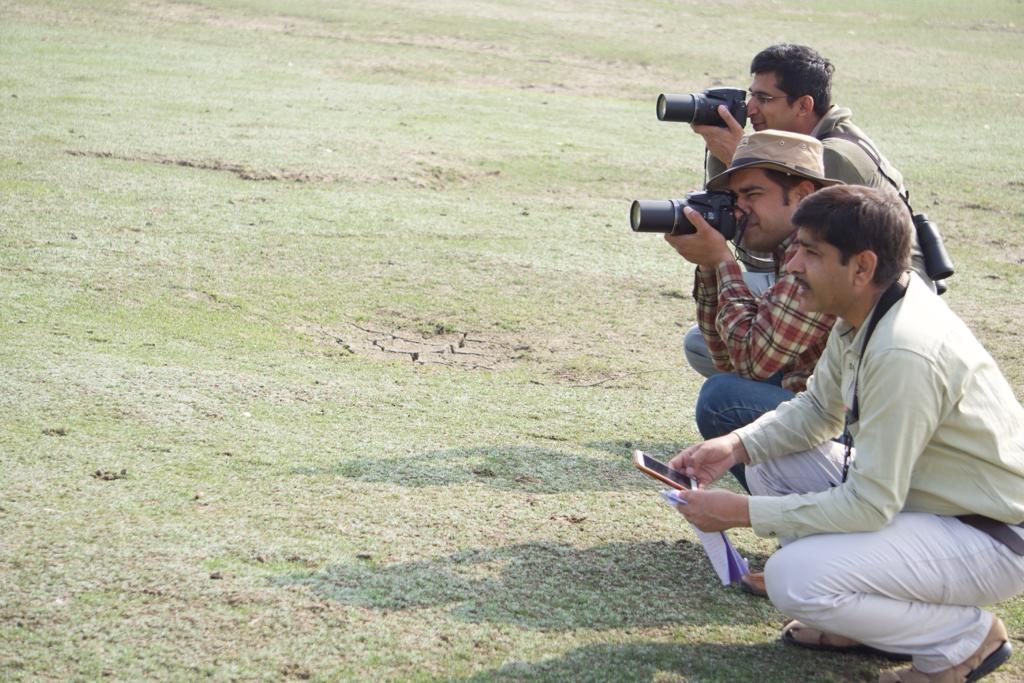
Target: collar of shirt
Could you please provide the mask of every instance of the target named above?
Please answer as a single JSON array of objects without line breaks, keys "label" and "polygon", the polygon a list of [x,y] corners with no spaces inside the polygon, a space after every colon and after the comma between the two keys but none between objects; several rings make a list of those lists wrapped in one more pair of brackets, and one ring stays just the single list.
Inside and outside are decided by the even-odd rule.
[{"label": "collar of shirt", "polygon": [[786,272],[785,265],[793,254],[790,252],[795,252],[796,247],[795,240],[796,233],[794,229],[774,250],[773,257],[775,264],[776,276],[779,277]]}]

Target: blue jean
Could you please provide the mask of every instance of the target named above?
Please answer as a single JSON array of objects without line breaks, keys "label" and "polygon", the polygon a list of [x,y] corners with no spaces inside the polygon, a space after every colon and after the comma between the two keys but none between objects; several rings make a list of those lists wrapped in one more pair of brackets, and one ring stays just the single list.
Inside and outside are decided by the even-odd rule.
[{"label": "blue jean", "polygon": [[[710,376],[701,387],[696,406],[696,420],[698,429],[705,440],[729,433],[756,420],[763,414],[775,409],[779,404],[792,398],[795,393],[781,387],[781,372],[764,381],[745,379],[729,372]],[[730,471],[749,493],[744,465],[736,465]]]}]

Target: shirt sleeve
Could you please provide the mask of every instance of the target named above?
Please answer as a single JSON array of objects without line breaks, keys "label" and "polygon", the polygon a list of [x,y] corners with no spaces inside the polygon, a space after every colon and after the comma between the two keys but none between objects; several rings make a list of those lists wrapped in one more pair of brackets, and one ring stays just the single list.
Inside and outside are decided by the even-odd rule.
[{"label": "shirt sleeve", "polygon": [[810,449],[831,439],[842,432],[845,407],[842,400],[842,352],[840,334],[836,331],[829,339],[825,352],[818,361],[806,389],[750,424],[735,430],[746,450],[752,464],[759,464],[777,457]]},{"label": "shirt sleeve", "polygon": [[753,295],[744,281],[742,271],[736,261],[725,261],[717,267],[717,307],[713,327],[728,360],[728,366],[739,376],[756,380],[766,380],[781,369],[795,365],[800,356],[815,348],[821,352],[835,319],[832,315],[800,312],[797,299],[798,286],[793,275],[783,273],[761,297]]},{"label": "shirt sleeve", "polygon": [[696,308],[697,323],[707,346],[711,358],[717,368],[724,372],[730,372],[734,370],[729,358],[729,354],[723,341],[719,335],[716,323],[718,315],[718,277],[716,271],[704,271],[698,267],[696,271],[694,293]]},{"label": "shirt sleeve", "polygon": [[[882,529],[903,508],[910,487],[911,475],[937,426],[946,401],[939,373],[930,361],[911,351],[890,349],[883,354],[866,360],[861,369],[859,404],[860,410],[859,428],[855,432],[856,453],[846,483],[822,492],[775,497],[763,496],[750,497],[749,504],[752,527],[757,535],[796,538],[819,533],[866,532]],[[757,450],[768,445],[764,438],[772,429],[771,425],[759,435],[763,441],[753,448],[764,458],[765,452]],[[812,416],[805,425],[815,422]]]}]

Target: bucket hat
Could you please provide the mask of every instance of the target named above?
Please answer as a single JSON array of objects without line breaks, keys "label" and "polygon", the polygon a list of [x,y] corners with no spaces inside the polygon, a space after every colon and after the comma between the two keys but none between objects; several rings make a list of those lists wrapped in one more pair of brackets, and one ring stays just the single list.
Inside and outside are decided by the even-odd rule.
[{"label": "bucket hat", "polygon": [[727,170],[711,178],[706,185],[708,190],[727,190],[729,176],[737,171],[750,168],[766,168],[809,179],[823,186],[843,184],[843,181],[826,177],[824,172],[822,143],[817,138],[797,133],[775,130],[766,130],[752,133],[743,137],[737,146],[734,156]]}]

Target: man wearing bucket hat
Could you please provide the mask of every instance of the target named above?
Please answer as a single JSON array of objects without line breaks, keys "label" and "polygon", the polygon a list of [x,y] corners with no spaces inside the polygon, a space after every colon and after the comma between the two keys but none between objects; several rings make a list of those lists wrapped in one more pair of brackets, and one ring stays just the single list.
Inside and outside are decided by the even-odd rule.
[{"label": "man wearing bucket hat", "polygon": [[[834,65],[811,47],[789,43],[770,45],[755,55],[750,64],[752,78],[746,109],[754,131],[772,129],[808,134],[822,141],[825,175],[848,184],[894,189],[910,203],[902,175],[853,121],[851,110],[832,104],[831,88]],[[703,137],[708,153],[706,171],[710,177],[721,173],[732,158],[743,135],[743,128],[723,105],[717,111],[727,125],[692,125],[693,130]],[[917,235],[912,242],[912,266],[925,282],[935,288]],[[748,259],[751,269],[761,269],[756,259]]]},{"label": "man wearing bucket hat", "polygon": [[[689,209],[685,209],[697,232],[691,235],[666,235],[666,240],[687,260],[697,265],[694,288],[698,323],[687,342],[690,347],[699,343],[718,372],[703,384],[697,403],[697,426],[705,440],[724,434],[748,423],[804,389],[806,381],[823,350],[835,318],[827,314],[803,312],[797,305],[798,284],[783,266],[795,248],[791,217],[802,199],[822,187],[841,183],[824,175],[820,140],[798,133],[771,130],[752,133],[740,142],[730,168],[708,181],[708,189],[735,192],[742,235],[736,240],[738,250],[752,250],[774,254],[775,282],[763,292],[752,292],[725,238]],[[746,487],[742,464],[737,466],[732,473]],[[754,574],[754,593],[762,592]]]},{"label": "man wearing bucket hat", "polygon": [[[822,141],[822,159],[825,175],[848,184],[893,188],[908,199],[902,175],[877,148],[871,139],[853,123],[850,110],[833,104],[831,90],[834,65],[812,47],[790,43],[781,43],[767,47],[755,55],[750,64],[752,78],[746,107],[753,131],[774,130],[794,132],[812,136]],[[692,125],[693,130],[703,137],[708,152],[706,172],[711,177],[721,174],[733,157],[744,132],[742,127],[723,104],[717,110],[726,125]],[[717,372],[716,365],[710,359],[698,329],[695,325],[684,337],[684,350],[688,363],[699,373],[707,377]],[[739,255],[748,270],[747,281],[754,292],[770,285],[774,276],[771,261],[749,249]],[[934,283],[916,234],[912,247],[912,267],[926,283]]]}]

